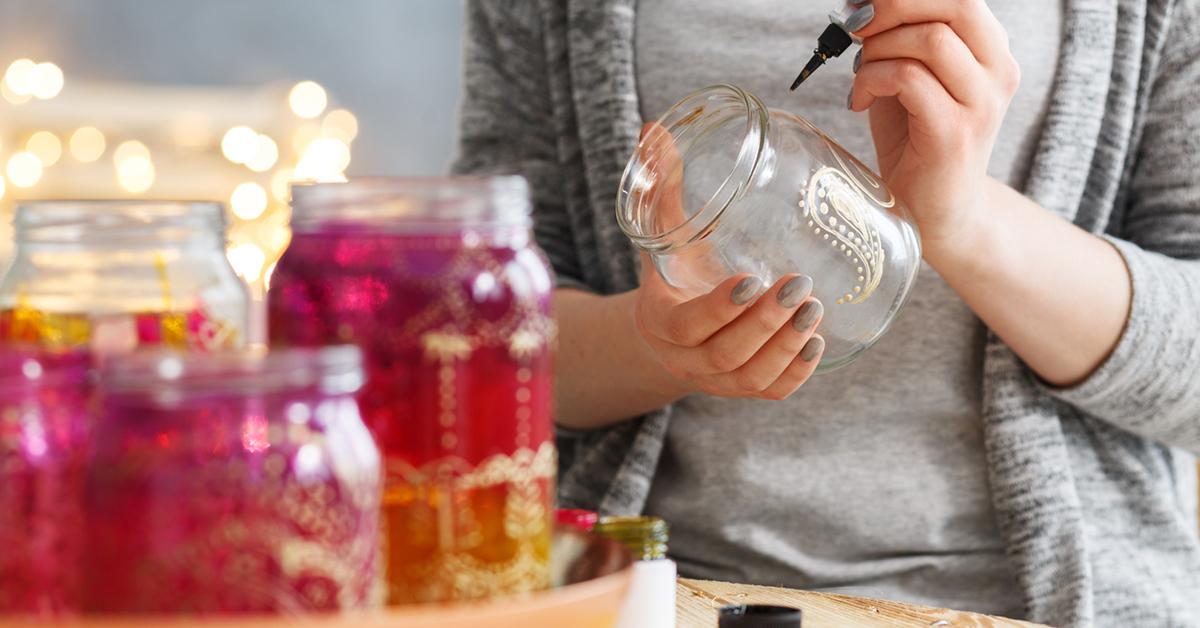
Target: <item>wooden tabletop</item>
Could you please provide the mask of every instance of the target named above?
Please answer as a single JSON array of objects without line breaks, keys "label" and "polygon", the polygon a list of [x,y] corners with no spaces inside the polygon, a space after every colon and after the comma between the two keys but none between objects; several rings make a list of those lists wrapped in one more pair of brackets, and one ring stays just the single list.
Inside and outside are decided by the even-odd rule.
[{"label": "wooden tabletop", "polygon": [[804,628],[892,628],[897,627],[946,628],[981,627],[1004,628],[1031,628],[1039,625],[1026,622],[978,614],[885,601],[772,587],[733,584],[721,582],[679,579],[677,586],[677,628],[716,628],[719,608],[728,604],[768,604],[802,608]]}]

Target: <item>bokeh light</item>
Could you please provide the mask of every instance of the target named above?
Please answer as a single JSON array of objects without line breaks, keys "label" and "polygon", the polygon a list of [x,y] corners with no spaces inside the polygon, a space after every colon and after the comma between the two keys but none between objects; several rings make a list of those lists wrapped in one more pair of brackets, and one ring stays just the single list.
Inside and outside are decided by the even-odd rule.
[{"label": "bokeh light", "polygon": [[117,173],[118,181],[122,188],[131,193],[140,194],[150,189],[156,178],[156,169],[149,157],[139,154],[134,154],[118,161],[117,166]]},{"label": "bokeh light", "polygon": [[19,96],[32,96],[32,75],[37,67],[36,63],[30,59],[26,58],[22,58],[12,62],[7,69],[4,78],[5,86],[9,89],[12,94]]},{"label": "bokeh light", "polygon": [[245,161],[245,165],[251,170],[255,172],[265,172],[269,170],[277,163],[279,156],[278,145],[273,139],[265,135],[257,135],[255,142],[255,149],[252,155]]},{"label": "bokeh light", "polygon": [[243,182],[236,187],[230,197],[230,207],[235,216],[243,220],[254,220],[263,214],[267,207],[268,201],[267,193],[262,186],[254,182]]},{"label": "bokeh light", "polygon": [[113,154],[114,163],[118,165],[134,157],[140,157],[149,161],[151,156],[150,152],[146,145],[136,140],[130,140],[122,143],[117,147]]},{"label": "bokeh light", "polygon": [[35,186],[41,179],[43,175],[43,164],[37,156],[29,152],[18,152],[11,156],[6,165],[6,171],[9,181],[15,186],[21,188],[29,188]]},{"label": "bokeh light", "polygon": [[347,144],[351,143],[358,135],[358,122],[353,113],[345,109],[336,109],[327,114],[322,122],[321,130],[325,136],[337,139]]},{"label": "bokeh light", "polygon": [[258,280],[262,273],[263,267],[266,262],[266,255],[260,247],[252,243],[243,243],[231,247],[227,252],[227,257],[235,272],[247,282],[252,283]]},{"label": "bokeh light", "polygon": [[258,134],[251,128],[244,126],[237,126],[228,130],[222,138],[221,147],[223,155],[230,161],[237,164],[243,164],[254,155],[258,145]]},{"label": "bokeh light", "polygon": [[29,75],[28,80],[31,94],[38,99],[47,100],[56,97],[62,90],[64,86],[64,76],[62,71],[56,64],[49,62],[44,62],[36,65]]},{"label": "bokeh light", "polygon": [[86,126],[78,129],[73,133],[69,141],[69,149],[73,157],[77,160],[84,163],[91,163],[102,157],[106,149],[106,140],[104,134],[95,127]]},{"label": "bokeh light", "polygon": [[351,157],[349,147],[339,140],[332,138],[319,138],[308,145],[296,168],[296,178],[300,180],[326,182],[345,181],[344,172],[350,163]]},{"label": "bokeh light", "polygon": [[48,131],[39,131],[31,135],[25,146],[26,151],[30,152],[37,156],[42,163],[44,167],[50,167],[56,164],[62,156],[62,144],[60,139],[54,134]]},{"label": "bokeh light", "polygon": [[289,103],[293,113],[302,118],[309,119],[317,118],[327,107],[327,95],[325,89],[313,81],[301,81],[292,88],[289,94]]}]

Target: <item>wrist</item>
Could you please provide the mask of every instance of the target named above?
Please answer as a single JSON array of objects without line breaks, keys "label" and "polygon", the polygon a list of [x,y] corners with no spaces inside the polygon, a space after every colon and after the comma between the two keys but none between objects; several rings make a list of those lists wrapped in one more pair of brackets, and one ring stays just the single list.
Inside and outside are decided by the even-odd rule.
[{"label": "wrist", "polygon": [[637,312],[639,296],[638,289],[614,296],[615,315],[622,321],[622,327],[634,346],[636,358],[630,366],[640,374],[639,378],[649,393],[674,401],[698,390],[684,380],[673,375],[665,366],[646,338],[642,328],[637,319]]},{"label": "wrist", "polygon": [[1006,196],[1017,193],[1002,183],[990,177],[986,177],[978,195],[978,201],[971,207],[962,211],[962,215],[953,229],[942,232],[936,237],[922,237],[922,251],[924,259],[943,276],[951,272],[977,275],[996,265],[1001,252],[1000,245],[1006,217],[1003,211]]}]

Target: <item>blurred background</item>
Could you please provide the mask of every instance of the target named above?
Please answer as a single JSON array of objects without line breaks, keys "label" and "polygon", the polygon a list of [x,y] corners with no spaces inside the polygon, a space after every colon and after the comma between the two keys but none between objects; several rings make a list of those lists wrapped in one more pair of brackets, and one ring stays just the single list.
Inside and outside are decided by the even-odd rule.
[{"label": "blurred background", "polygon": [[286,184],[292,180],[337,181],[345,176],[431,174],[443,172],[452,154],[459,83],[462,6],[458,0],[153,0],[0,0],[0,264],[11,251],[11,216],[16,203],[26,199],[115,197],[208,199],[224,201],[230,209],[229,255],[236,271],[252,284],[262,286],[288,241]]}]

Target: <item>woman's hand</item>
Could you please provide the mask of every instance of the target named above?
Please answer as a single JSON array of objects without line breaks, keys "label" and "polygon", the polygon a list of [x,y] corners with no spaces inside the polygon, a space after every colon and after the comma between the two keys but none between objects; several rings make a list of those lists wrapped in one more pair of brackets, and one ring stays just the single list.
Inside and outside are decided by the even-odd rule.
[{"label": "woman's hand", "polygon": [[[661,278],[646,254],[642,254],[641,282],[634,299],[636,326],[656,362],[677,382],[680,395],[699,391],[722,396],[782,399],[794,392],[813,372],[825,345],[823,339],[813,333],[824,311],[819,301],[811,298],[812,279],[797,274],[784,277],[764,292],[762,280],[746,274],[729,277],[707,294],[686,301]],[[683,163],[669,132],[655,123],[648,123],[642,128],[641,159],[650,171],[645,188],[637,192],[653,200],[658,229],[665,232],[687,221],[682,195]],[[728,271],[715,266],[700,274],[719,278]],[[692,246],[708,246],[703,241]]]},{"label": "woman's hand", "polygon": [[643,253],[643,273],[635,304],[635,318],[638,330],[662,367],[678,381],[683,392],[704,392],[720,396],[783,399],[791,395],[811,376],[823,352],[824,340],[814,332],[823,314],[822,303],[811,297],[812,281],[808,276],[792,275],[782,278],[763,293],[763,281],[747,274],[731,277],[710,292],[686,301],[660,277]]},{"label": "woman's hand", "polygon": [[854,111],[868,110],[882,177],[912,211],[920,229],[927,257],[936,256],[943,247],[968,246],[982,220],[977,209],[993,185],[986,171],[999,128],[1019,82],[1019,68],[1009,49],[1007,33],[983,0],[877,0],[859,10],[857,23],[873,9],[874,17],[854,33],[864,40],[848,105]]}]

